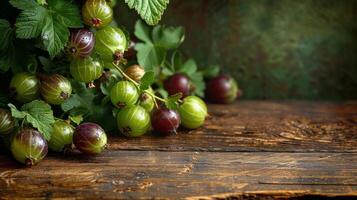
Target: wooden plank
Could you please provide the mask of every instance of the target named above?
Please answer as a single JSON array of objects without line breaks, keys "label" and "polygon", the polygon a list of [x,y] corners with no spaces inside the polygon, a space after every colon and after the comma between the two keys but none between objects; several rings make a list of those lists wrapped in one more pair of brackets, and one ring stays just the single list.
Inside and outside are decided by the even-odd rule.
[{"label": "wooden plank", "polygon": [[179,131],[178,135],[163,137],[149,135],[139,138],[127,138],[113,135],[110,139],[111,143],[108,149],[117,150],[149,150],[172,151],[260,151],[283,152],[357,152],[357,102],[336,103],[320,102],[290,102],[252,101],[239,101],[235,104],[229,105],[209,105],[210,116],[207,121],[205,126],[199,129],[191,131],[183,130]]},{"label": "wooden plank", "polygon": [[38,165],[31,168],[25,168],[19,165],[8,156],[0,155],[0,196],[3,200],[23,197],[42,198],[55,198],[59,197],[78,198],[148,198],[152,197],[159,198],[170,198],[174,199],[181,198],[241,198],[259,196],[268,197],[279,197],[290,198],[311,195],[319,197],[332,197],[336,196],[357,197],[357,153],[281,153],[259,152],[242,153],[234,152],[175,152],[153,151],[106,151],[96,157],[84,157],[76,152],[68,156],[51,155]]}]

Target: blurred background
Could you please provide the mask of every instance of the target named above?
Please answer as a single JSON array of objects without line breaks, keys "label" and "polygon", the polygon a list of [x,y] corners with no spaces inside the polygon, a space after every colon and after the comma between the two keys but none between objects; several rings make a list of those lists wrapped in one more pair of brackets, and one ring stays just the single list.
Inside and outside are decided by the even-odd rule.
[{"label": "blurred background", "polygon": [[[340,100],[357,99],[357,0],[191,0],[171,0],[169,6],[164,15],[161,24],[177,26],[184,26],[186,30],[186,40],[181,48],[187,56],[195,58],[201,67],[219,63],[225,73],[229,73],[236,79],[243,90],[245,99],[297,99],[320,100]],[[120,0],[116,10],[116,19],[119,24],[125,25],[132,33],[137,16],[135,12],[128,9]]]}]

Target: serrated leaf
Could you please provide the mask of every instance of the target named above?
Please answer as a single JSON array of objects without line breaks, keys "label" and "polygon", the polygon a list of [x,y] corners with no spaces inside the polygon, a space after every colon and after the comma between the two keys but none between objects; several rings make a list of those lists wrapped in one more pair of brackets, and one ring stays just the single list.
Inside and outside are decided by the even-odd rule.
[{"label": "serrated leaf", "polygon": [[16,21],[16,35],[18,38],[27,39],[36,37],[40,36],[41,33],[43,28],[44,27],[46,22],[46,18],[50,16],[48,12],[44,7],[38,6],[32,9],[24,10],[21,12]]},{"label": "serrated leaf", "polygon": [[135,25],[135,29],[134,33],[137,38],[143,41],[148,43],[152,43],[151,36],[150,31],[151,33],[151,28],[144,23],[143,21],[139,20],[138,20]]},{"label": "serrated leaf", "polygon": [[14,118],[23,119],[28,123],[32,125],[33,127],[38,129],[38,130],[44,137],[47,141],[50,140],[51,136],[52,129],[52,125],[55,121],[53,114],[53,112],[49,104],[48,104],[43,101],[39,100],[36,100],[29,103],[25,104],[21,107],[21,111],[17,110],[17,109],[14,105],[10,104],[8,105],[11,109],[12,115]]},{"label": "serrated leaf", "polygon": [[195,61],[192,59],[187,60],[182,66],[181,66],[176,70],[177,72],[184,73],[189,76],[193,75],[197,70],[197,66]]},{"label": "serrated leaf", "polygon": [[46,50],[49,52],[51,59],[62,50],[67,41],[70,34],[68,28],[78,28],[83,27],[79,10],[76,6],[69,1],[48,0],[48,6],[42,6],[31,0],[13,0],[9,2],[14,6],[22,10],[16,21],[16,34],[18,38],[28,39],[38,37],[40,35]]},{"label": "serrated leaf", "polygon": [[0,72],[4,72],[8,71],[10,67],[14,66],[15,60],[16,59],[14,59],[16,55],[14,53],[15,49],[13,44],[14,34],[14,29],[12,29],[10,23],[6,20],[0,19],[0,36],[1,34],[0,41]]},{"label": "serrated leaf", "polygon": [[80,11],[77,6],[70,1],[48,0],[48,5],[53,12],[54,10],[56,15],[67,27],[74,28],[79,28],[83,27],[83,25],[81,19]]},{"label": "serrated leaf", "polygon": [[140,88],[141,90],[145,90],[149,88],[155,81],[155,73],[152,71],[147,71],[141,79],[140,86]]},{"label": "serrated leaf", "polygon": [[144,44],[145,43],[140,43],[135,46],[135,50],[137,51],[137,56],[138,62],[140,66],[144,67],[145,70],[150,71],[154,69],[156,67],[160,67],[164,61],[166,56],[166,51],[163,47],[158,47],[148,43]]},{"label": "serrated leaf", "polygon": [[10,108],[12,115],[12,117],[19,119],[21,119],[26,118],[24,117],[28,114],[26,112],[20,111],[16,108],[16,106],[10,103],[8,105],[9,109]]},{"label": "serrated leaf", "polygon": [[9,0],[10,4],[16,8],[20,9],[21,10],[32,10],[37,7],[39,7],[39,5],[33,0]]},{"label": "serrated leaf", "polygon": [[125,1],[131,9],[135,9],[137,12],[141,17],[141,18],[145,20],[147,24],[151,25],[155,25],[156,24],[160,21],[161,17],[169,2],[169,0],[125,0]]},{"label": "serrated leaf", "polygon": [[164,48],[168,50],[177,48],[177,47],[181,45],[184,40],[185,35],[184,30],[184,28],[180,26],[178,27],[169,27],[158,25],[153,28],[152,35],[153,41],[156,46],[159,46]]},{"label": "serrated leaf", "polygon": [[46,23],[42,31],[42,37],[44,45],[49,53],[51,58],[54,58],[56,54],[60,52],[64,47],[66,44],[68,40],[70,33],[68,29],[57,16],[53,15],[50,15],[50,17],[46,18]]}]

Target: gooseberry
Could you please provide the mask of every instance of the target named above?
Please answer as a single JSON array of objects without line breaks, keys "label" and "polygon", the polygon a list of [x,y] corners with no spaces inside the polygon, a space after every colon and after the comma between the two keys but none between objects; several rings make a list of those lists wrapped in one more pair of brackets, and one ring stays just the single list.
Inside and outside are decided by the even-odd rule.
[{"label": "gooseberry", "polygon": [[66,78],[61,75],[57,74],[52,74],[54,75],[41,75],[40,78],[41,85],[40,90],[42,96],[46,102],[54,105],[58,105],[62,103],[69,98],[72,92],[72,87],[70,81]]},{"label": "gooseberry", "polygon": [[96,52],[100,55],[103,61],[106,68],[113,68],[112,65],[113,62],[117,63],[123,58],[123,54],[126,48],[126,37],[122,30],[121,29],[116,27],[107,26],[95,32],[96,41],[95,48]]},{"label": "gooseberry", "polygon": [[11,80],[10,85],[10,95],[16,100],[20,102],[25,103],[32,101],[38,98],[39,94],[39,90],[40,86],[39,81],[36,77],[36,76],[26,72],[22,72],[14,75]]},{"label": "gooseberry", "polygon": [[190,84],[191,85],[190,81],[188,77],[182,74],[174,74],[166,79],[164,82],[164,86],[165,90],[170,94],[168,95],[173,95],[177,93],[182,93],[182,97],[185,97],[189,95],[190,93],[191,88]]},{"label": "gooseberry", "polygon": [[0,135],[3,134],[7,134],[11,133],[14,129],[15,123],[13,118],[11,114],[8,110],[2,109],[0,107]]},{"label": "gooseberry", "polygon": [[27,166],[31,166],[36,164],[39,162],[47,155],[48,151],[48,147],[47,142],[40,133],[36,130],[28,128],[27,128],[20,130],[14,137],[11,143],[11,150],[12,154],[17,161],[26,165]]},{"label": "gooseberry", "polygon": [[207,115],[207,107],[205,103],[198,97],[194,96],[187,96],[187,97],[183,99],[183,103],[179,106],[178,111],[180,115],[182,124],[185,127],[189,129],[195,129],[203,125],[206,117]]},{"label": "gooseberry", "polygon": [[73,137],[73,142],[77,149],[83,153],[85,154],[92,155],[101,153],[106,146],[107,142],[107,137],[105,132],[102,127],[97,124],[88,122],[90,123],[84,123],[76,127]]},{"label": "gooseberry", "polygon": [[123,135],[130,137],[137,137],[142,135],[146,133],[150,128],[150,117],[148,113],[143,107],[137,105],[133,105],[124,108],[118,112],[117,117],[117,122],[118,128]]},{"label": "gooseberry", "polygon": [[162,134],[165,134],[176,133],[176,131],[180,124],[180,117],[177,111],[165,108],[161,108],[156,110],[152,113],[152,115],[151,122],[153,130]]},{"label": "gooseberry", "polygon": [[135,85],[132,83],[128,81],[119,81],[113,86],[110,93],[110,97],[113,104],[114,105],[119,108],[122,108],[129,105],[134,105],[137,101],[139,97],[139,94],[137,89]]},{"label": "gooseberry", "polygon": [[134,65],[132,65],[126,68],[124,72],[125,72],[125,74],[129,76],[129,77],[137,82],[139,82],[143,76],[144,76],[145,72],[144,68],[143,68],[140,66],[136,64]]},{"label": "gooseberry", "polygon": [[92,27],[97,28],[101,28],[106,26],[113,21],[113,11],[112,9],[105,0],[86,0],[86,1],[83,6],[82,11],[82,15],[84,23]]},{"label": "gooseberry", "polygon": [[153,97],[148,94],[144,92],[144,93],[141,94],[139,98],[139,105],[143,107],[146,111],[150,113],[153,109],[155,105],[155,103]]},{"label": "gooseberry", "polygon": [[86,57],[88,58],[80,59],[73,59],[70,65],[70,72],[74,79],[78,81],[88,83],[97,79],[101,77],[103,70],[102,64],[98,61],[90,57]]},{"label": "gooseberry", "polygon": [[70,147],[72,143],[74,130],[73,128],[70,124],[66,122],[61,120],[57,120],[53,125],[53,130],[52,132],[50,141],[48,143],[50,150],[57,152],[61,152],[66,149],[64,148]]},{"label": "gooseberry", "polygon": [[206,96],[208,100],[214,103],[220,103],[224,104],[231,103],[237,98],[238,87],[236,81],[231,77],[227,75],[219,75],[209,80],[206,86]]},{"label": "gooseberry", "polygon": [[92,52],[94,48],[95,42],[95,38],[93,34],[90,30],[86,29],[76,29],[72,31],[71,32],[70,39],[67,48],[68,51],[73,57],[78,58],[83,58],[89,56]]}]

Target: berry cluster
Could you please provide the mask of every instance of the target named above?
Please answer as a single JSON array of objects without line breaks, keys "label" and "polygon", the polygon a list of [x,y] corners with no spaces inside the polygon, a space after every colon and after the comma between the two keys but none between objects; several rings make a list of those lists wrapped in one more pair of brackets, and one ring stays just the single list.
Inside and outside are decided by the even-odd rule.
[{"label": "berry cluster", "polygon": [[[73,81],[83,83],[89,88],[102,87],[95,82],[101,82],[106,73],[117,73],[116,80],[110,88],[108,94],[100,94],[112,102],[112,109],[115,116],[118,129],[123,135],[130,137],[137,137],[151,131],[166,135],[176,132],[180,125],[188,129],[196,129],[203,125],[208,112],[206,104],[198,97],[191,94],[195,87],[185,74],[177,73],[166,78],[163,83],[164,88],[170,96],[164,97],[155,91],[155,87],[149,87],[154,81],[150,82],[148,76],[149,72],[137,64],[127,66],[127,61],[124,56],[129,47],[130,42],[122,29],[115,26],[110,26],[113,19],[112,1],[100,0],[86,0],[82,7],[82,18],[87,27],[72,30],[65,51],[66,59],[69,60],[68,73],[40,73],[20,72],[13,75],[9,84],[9,94],[17,105],[23,105],[40,99],[51,105],[55,109],[67,101],[76,93]],[[51,137],[47,141],[42,131],[32,124],[34,120],[29,117],[21,117],[25,120],[17,120],[18,116],[9,110],[0,108],[0,136],[9,135],[10,149],[15,159],[21,163],[31,166],[42,160],[46,155],[49,149],[55,152],[62,152],[70,150],[74,145],[82,154],[93,155],[98,154],[106,147],[107,141],[105,130],[98,124],[87,121],[77,125],[69,120],[62,119],[68,115],[60,111],[57,118],[51,125]],[[228,99],[223,102],[231,102],[235,97],[238,88],[234,85],[233,89],[221,89],[226,93],[218,98]],[[37,108],[28,108],[35,113]],[[207,89],[209,95],[210,88],[217,89],[212,86]]]}]

